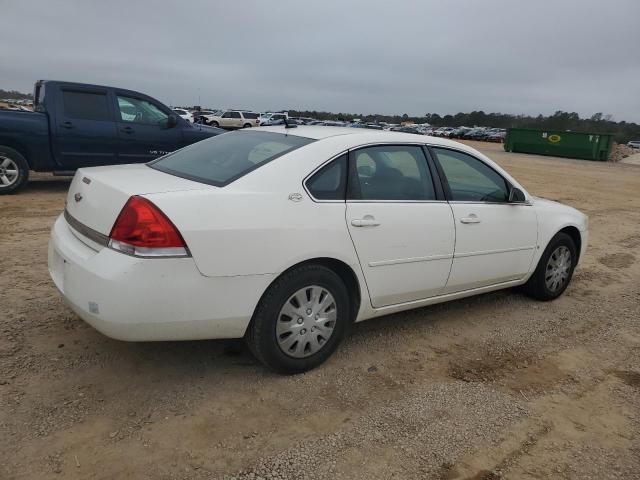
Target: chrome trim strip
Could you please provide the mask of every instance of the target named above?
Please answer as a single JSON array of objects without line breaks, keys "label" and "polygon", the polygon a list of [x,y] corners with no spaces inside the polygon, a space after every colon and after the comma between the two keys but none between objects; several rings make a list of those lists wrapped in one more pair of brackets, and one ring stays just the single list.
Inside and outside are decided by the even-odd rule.
[{"label": "chrome trim strip", "polygon": [[432,203],[445,204],[448,202],[445,200],[369,200],[351,199],[346,201],[349,203]]},{"label": "chrome trim strip", "polygon": [[109,237],[83,224],[76,219],[65,209],[64,212],[64,217],[68,224],[75,230],[82,235],[86,237],[99,245],[107,247],[109,242]]},{"label": "chrome trim strip", "polygon": [[530,206],[534,205],[529,201],[521,202],[498,202],[476,201],[449,201],[449,203],[453,205],[456,204],[472,204],[493,205],[516,206]]},{"label": "chrome trim strip", "polygon": [[435,255],[429,256],[400,259],[387,260],[371,262],[370,261],[368,265],[371,267],[383,266],[401,264],[411,263],[422,262],[445,259],[449,259],[453,258],[454,254],[443,254],[441,255]]},{"label": "chrome trim strip", "polygon": [[461,258],[475,256],[494,254],[513,252],[531,250],[535,249],[535,246],[528,246],[526,247],[519,247],[503,249],[482,251],[476,252],[471,252],[454,254],[454,258]]}]

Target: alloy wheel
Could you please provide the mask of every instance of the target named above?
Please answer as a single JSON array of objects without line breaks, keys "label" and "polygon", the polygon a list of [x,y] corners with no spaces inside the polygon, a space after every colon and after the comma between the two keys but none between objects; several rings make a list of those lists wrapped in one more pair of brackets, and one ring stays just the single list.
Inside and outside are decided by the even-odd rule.
[{"label": "alloy wheel", "polygon": [[17,164],[11,159],[7,157],[0,154],[0,188],[5,187],[11,186],[18,180],[19,174],[19,170]]}]

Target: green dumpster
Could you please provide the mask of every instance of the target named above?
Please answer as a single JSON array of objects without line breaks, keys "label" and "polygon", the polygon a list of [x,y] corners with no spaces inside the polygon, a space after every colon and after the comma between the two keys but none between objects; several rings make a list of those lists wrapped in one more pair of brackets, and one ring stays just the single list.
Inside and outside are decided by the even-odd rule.
[{"label": "green dumpster", "polygon": [[610,154],[613,142],[613,134],[588,133],[567,131],[509,128],[505,139],[504,146],[505,151],[573,158],[602,161],[606,161]]}]

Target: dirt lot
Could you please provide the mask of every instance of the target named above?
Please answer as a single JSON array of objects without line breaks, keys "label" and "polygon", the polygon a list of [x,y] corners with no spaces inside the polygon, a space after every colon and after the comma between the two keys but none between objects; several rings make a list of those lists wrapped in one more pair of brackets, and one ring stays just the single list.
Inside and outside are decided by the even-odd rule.
[{"label": "dirt lot", "polygon": [[306,375],[284,377],[269,373],[244,352],[239,342],[125,343],[108,339],[83,323],[64,305],[48,277],[46,255],[49,227],[63,208],[68,181],[41,176],[20,195],[0,198],[0,478],[288,478],[366,479],[640,478],[640,166],[580,161],[504,153],[499,145],[475,144],[521,180],[531,193],[571,204],[590,215],[590,247],[566,294],[553,303],[537,303],[514,291],[504,291],[362,323],[328,363]]}]

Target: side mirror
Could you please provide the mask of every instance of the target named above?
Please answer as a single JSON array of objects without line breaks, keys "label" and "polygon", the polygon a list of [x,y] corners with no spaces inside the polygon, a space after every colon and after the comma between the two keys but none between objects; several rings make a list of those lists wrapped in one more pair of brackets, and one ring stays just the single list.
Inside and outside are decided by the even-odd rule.
[{"label": "side mirror", "polygon": [[508,202],[511,203],[523,203],[527,200],[523,191],[515,187],[512,187],[509,193]]},{"label": "side mirror", "polygon": [[176,126],[178,122],[177,120],[177,116],[175,115],[169,115],[167,119],[167,128],[172,128]]}]

